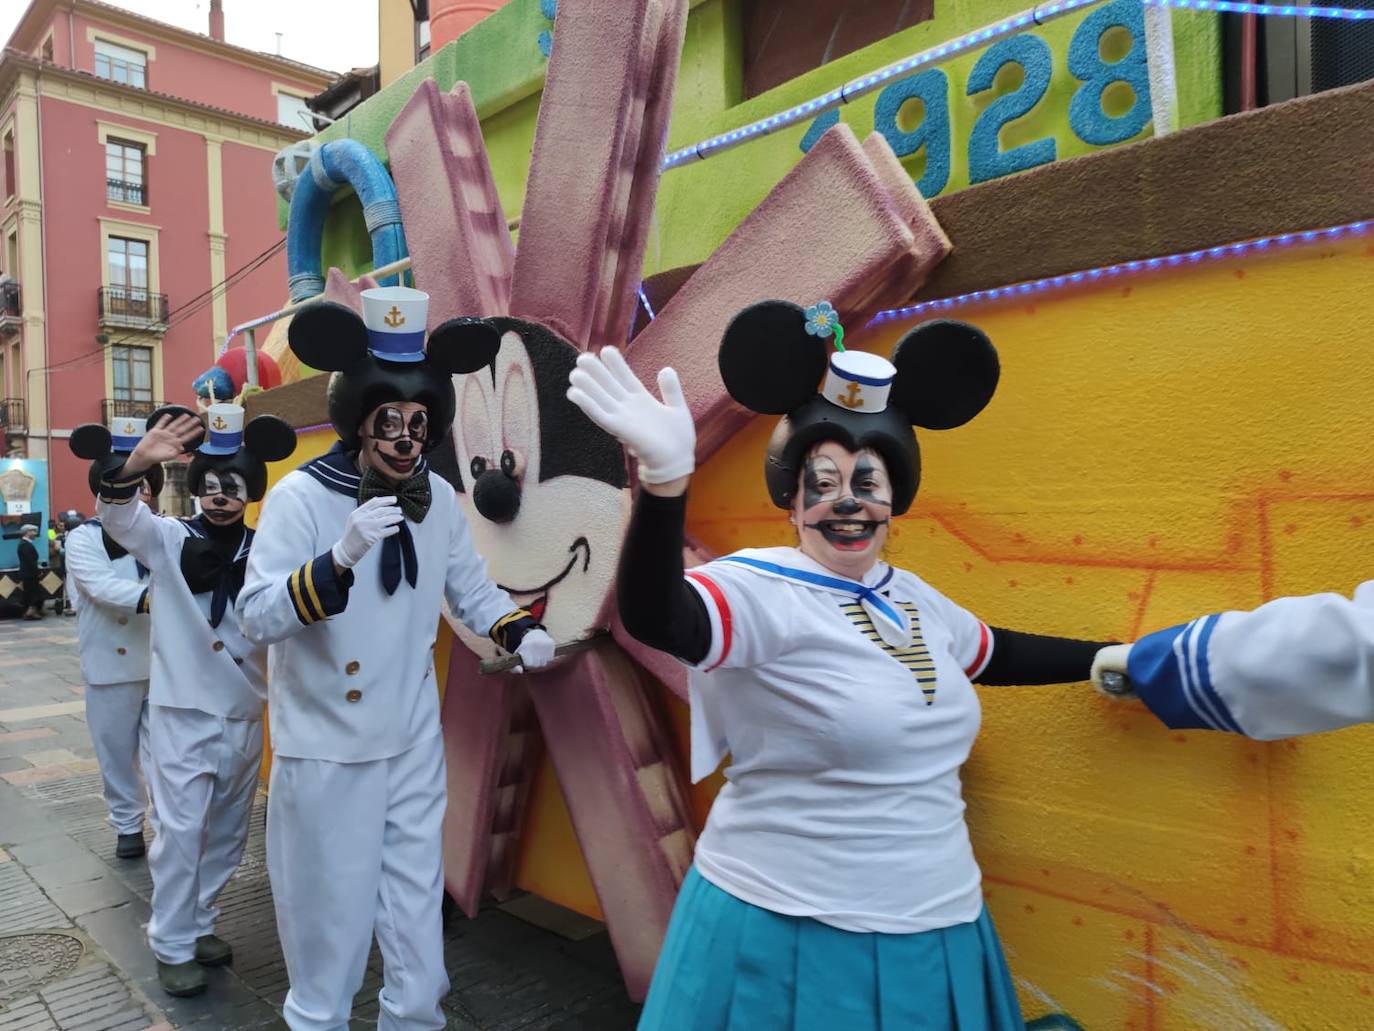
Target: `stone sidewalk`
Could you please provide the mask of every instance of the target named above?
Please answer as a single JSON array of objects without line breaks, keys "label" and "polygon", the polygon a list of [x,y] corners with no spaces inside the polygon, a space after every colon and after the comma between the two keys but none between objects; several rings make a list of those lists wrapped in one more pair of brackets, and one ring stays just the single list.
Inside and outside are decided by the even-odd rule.
[{"label": "stone sidewalk", "polygon": [[[195,999],[172,999],[161,992],[145,938],[152,887],[144,860],[118,860],[100,793],[100,780],[86,728],[74,619],[49,616],[40,623],[0,620],[0,1031],[140,1031],[181,1027],[204,1029],[286,1028],[279,1014],[288,982],[277,938],[264,857],[265,798],[260,795],[252,816],[250,839],[241,866],[219,899],[222,915],[216,931],[235,947],[235,966],[210,971],[210,990]],[[528,896],[483,910],[474,921],[455,914],[445,932],[445,959],[453,988],[443,1002],[449,1028],[613,1031],[633,1027],[638,1010],[626,997],[606,934],[600,925]],[[374,945],[363,987],[355,1001],[352,1028],[376,1025],[382,961]]]}]

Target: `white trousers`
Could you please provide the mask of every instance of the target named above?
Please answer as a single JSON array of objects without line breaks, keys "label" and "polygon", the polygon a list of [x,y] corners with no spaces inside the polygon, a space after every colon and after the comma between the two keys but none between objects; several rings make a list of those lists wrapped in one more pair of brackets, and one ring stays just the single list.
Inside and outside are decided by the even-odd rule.
[{"label": "white trousers", "polygon": [[379,1031],[416,1031],[445,1028],[446,1019],[439,1004],[449,985],[444,963],[442,932],[443,873],[441,827],[447,802],[443,740],[437,734],[396,757],[371,762],[343,763],[274,756],[268,801],[267,856],[279,931],[291,984],[283,1014],[292,1031],[347,1031],[352,1002],[362,983],[374,930],[384,959],[384,984],[380,994]]},{"label": "white trousers", "polygon": [[148,715],[147,699],[148,683],[147,679],[139,681],[85,686],[85,710],[87,723],[102,777],[104,798],[109,811],[109,820],[119,835],[141,834],[147,805],[142,770],[147,768]]},{"label": "white trousers", "polygon": [[262,749],[262,721],[220,717],[197,710],[150,705],[149,730],[151,761],[150,786],[157,817],[149,859],[154,891],[148,937],[151,950],[163,963],[178,963],[193,959],[196,939],[212,933],[218,913],[214,901],[237,867],[246,842]]}]

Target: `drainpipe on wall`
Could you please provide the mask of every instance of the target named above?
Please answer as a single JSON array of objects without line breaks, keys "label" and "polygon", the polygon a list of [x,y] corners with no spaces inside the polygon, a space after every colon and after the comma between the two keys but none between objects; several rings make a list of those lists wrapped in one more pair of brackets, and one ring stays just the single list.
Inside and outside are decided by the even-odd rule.
[{"label": "drainpipe on wall", "polygon": [[224,13],[222,7],[222,0],[210,0],[209,15],[209,34],[212,39],[223,42],[225,38],[225,28]]}]

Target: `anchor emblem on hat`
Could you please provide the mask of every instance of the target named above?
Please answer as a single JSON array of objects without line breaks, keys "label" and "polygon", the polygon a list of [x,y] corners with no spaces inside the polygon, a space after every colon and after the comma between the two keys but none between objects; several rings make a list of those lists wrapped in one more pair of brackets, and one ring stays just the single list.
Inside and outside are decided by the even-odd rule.
[{"label": "anchor emblem on hat", "polygon": [[846,392],[836,395],[837,402],[850,409],[864,408],[865,402],[862,395],[862,388],[857,382],[849,381]]},{"label": "anchor emblem on hat", "polygon": [[393,305],[386,314],[383,320],[385,324],[393,328],[406,324],[406,319],[397,306]]},{"label": "anchor emblem on hat", "polygon": [[222,430],[226,428],[228,424],[220,415],[217,414],[211,427],[217,430]]}]

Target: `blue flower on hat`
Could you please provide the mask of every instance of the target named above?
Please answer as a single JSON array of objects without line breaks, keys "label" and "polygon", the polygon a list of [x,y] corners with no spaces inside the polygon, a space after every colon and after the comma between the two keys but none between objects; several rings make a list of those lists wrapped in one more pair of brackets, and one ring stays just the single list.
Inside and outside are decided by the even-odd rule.
[{"label": "blue flower on hat", "polygon": [[839,318],[829,301],[822,301],[805,309],[804,314],[806,319],[805,330],[810,335],[828,338],[832,336],[839,325]]}]

